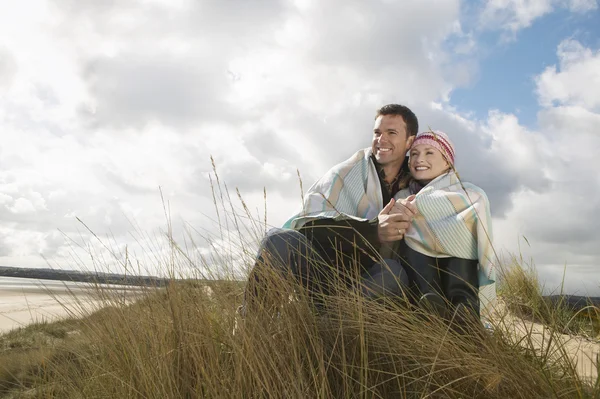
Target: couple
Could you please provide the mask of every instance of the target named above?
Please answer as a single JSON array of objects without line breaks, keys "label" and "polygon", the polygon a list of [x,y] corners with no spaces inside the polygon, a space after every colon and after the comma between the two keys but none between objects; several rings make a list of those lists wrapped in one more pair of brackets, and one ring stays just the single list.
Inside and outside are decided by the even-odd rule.
[{"label": "couple", "polygon": [[[245,304],[261,299],[261,274],[267,270],[290,271],[307,290],[323,300],[330,293],[332,280],[349,281],[358,266],[362,292],[370,298],[405,294],[414,305],[434,311],[444,317],[454,317],[459,314],[479,317],[482,303],[493,299],[495,292],[495,274],[492,262],[490,206],[485,193],[474,185],[461,182],[453,167],[455,154],[452,142],[444,132],[418,132],[418,119],[407,106],[389,104],[376,111],[371,147],[360,150],[347,160],[335,166],[311,187],[304,198],[302,211],[287,221],[282,229],[272,229],[263,240],[246,291]],[[488,295],[482,296],[485,287]],[[322,305],[317,298],[315,305]]]}]

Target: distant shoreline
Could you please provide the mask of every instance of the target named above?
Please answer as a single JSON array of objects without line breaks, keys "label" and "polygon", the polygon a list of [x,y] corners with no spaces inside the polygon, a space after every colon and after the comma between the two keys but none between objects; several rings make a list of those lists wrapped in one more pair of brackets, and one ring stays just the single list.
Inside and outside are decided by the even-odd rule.
[{"label": "distant shoreline", "polygon": [[139,286],[163,287],[173,280],[152,276],[146,276],[126,275],[98,272],[84,272],[72,270],[59,270],[44,268],[27,268],[0,266],[0,277],[9,277],[35,279],[50,280],[104,284]]},{"label": "distant shoreline", "polygon": [[[60,270],[44,268],[25,268],[4,266],[0,266],[0,277],[12,277],[33,279],[52,280],[104,284],[159,287],[165,287],[172,279],[168,279],[152,276],[142,276],[97,272],[84,272],[72,270]],[[600,297],[588,297],[576,295],[550,295],[546,296],[554,305],[560,302],[575,310],[580,310],[587,306],[595,306],[600,308]]]},{"label": "distant shoreline", "polygon": [[549,299],[554,306],[562,302],[562,304],[572,309],[577,311],[589,306],[600,308],[600,297],[589,297],[574,295],[552,295],[544,297]]}]

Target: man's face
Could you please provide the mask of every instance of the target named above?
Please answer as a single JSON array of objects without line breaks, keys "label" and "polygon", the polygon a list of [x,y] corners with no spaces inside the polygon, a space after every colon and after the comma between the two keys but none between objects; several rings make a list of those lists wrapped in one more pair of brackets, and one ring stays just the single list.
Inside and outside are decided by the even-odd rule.
[{"label": "man's face", "polygon": [[407,138],[406,124],[401,116],[395,115],[380,115],[375,121],[372,145],[372,149],[376,159],[381,165],[401,165],[405,158],[406,153],[412,143],[414,136]]}]

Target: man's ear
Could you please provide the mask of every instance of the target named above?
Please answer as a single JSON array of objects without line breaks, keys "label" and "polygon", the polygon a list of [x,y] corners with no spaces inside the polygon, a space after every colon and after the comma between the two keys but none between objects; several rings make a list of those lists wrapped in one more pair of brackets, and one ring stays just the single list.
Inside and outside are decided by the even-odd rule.
[{"label": "man's ear", "polygon": [[406,148],[409,149],[411,147],[414,140],[416,136],[414,135],[410,136],[409,136],[407,140],[407,144]]}]

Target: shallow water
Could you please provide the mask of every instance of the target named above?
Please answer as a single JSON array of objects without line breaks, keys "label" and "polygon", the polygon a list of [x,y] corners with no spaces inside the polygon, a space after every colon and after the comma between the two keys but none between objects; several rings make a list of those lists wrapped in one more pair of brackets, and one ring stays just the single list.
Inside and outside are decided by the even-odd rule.
[{"label": "shallow water", "polygon": [[54,280],[26,278],[10,277],[0,277],[0,295],[9,292],[21,292],[23,293],[32,292],[36,293],[41,291],[54,292],[67,292],[72,291],[76,293],[79,292],[95,291],[99,289],[104,289],[122,291],[140,291],[145,289],[138,286],[131,286],[108,284],[95,284],[83,282],[78,282]]}]

